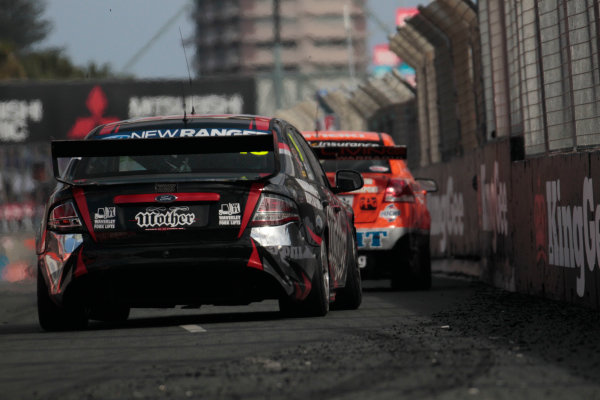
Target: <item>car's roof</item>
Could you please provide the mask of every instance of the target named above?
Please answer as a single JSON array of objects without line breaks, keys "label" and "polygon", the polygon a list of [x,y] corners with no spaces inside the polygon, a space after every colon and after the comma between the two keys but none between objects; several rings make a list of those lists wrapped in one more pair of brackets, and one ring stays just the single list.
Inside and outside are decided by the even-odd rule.
[{"label": "car's roof", "polygon": [[394,142],[391,136],[386,133],[369,131],[303,131],[302,134],[308,141],[363,141],[382,142],[383,145],[394,145]]},{"label": "car's roof", "polygon": [[258,115],[236,114],[191,114],[189,115],[172,115],[145,117],[116,121],[103,125],[93,130],[94,134],[102,135],[117,130],[121,130],[133,128],[137,128],[150,125],[161,125],[175,122],[185,124],[196,123],[225,122],[229,122],[233,124],[248,124],[248,129],[267,130],[270,124],[272,118]]},{"label": "car's roof", "polygon": [[175,115],[153,116],[136,118],[113,122],[106,125],[138,123],[166,120],[181,120],[186,119],[189,121],[208,120],[212,119],[225,120],[249,120],[258,119],[266,121],[271,121],[270,117],[256,115],[242,114],[190,114],[188,115]]}]

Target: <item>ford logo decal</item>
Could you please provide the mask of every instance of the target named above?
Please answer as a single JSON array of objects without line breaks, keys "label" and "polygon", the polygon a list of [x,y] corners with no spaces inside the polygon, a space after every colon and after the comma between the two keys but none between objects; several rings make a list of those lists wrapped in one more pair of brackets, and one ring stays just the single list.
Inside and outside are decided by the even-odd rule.
[{"label": "ford logo decal", "polygon": [[175,195],[169,194],[162,194],[155,197],[155,201],[161,203],[170,203],[176,201],[177,197]]}]

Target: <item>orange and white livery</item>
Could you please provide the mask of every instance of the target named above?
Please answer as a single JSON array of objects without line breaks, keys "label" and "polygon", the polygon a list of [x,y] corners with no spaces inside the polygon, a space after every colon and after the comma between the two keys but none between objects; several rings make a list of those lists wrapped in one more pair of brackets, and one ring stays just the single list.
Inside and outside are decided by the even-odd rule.
[{"label": "orange and white livery", "polygon": [[391,278],[393,287],[403,288],[428,289],[431,285],[431,271],[429,249],[430,216],[426,204],[426,193],[437,189],[434,181],[414,178],[404,161],[406,150],[405,146],[396,146],[391,136],[385,133],[354,131],[313,131],[302,133],[318,155],[331,183],[334,184],[334,171],[341,169],[352,169],[361,173],[365,184],[360,190],[337,195],[354,210],[357,241],[361,271],[364,278]]}]

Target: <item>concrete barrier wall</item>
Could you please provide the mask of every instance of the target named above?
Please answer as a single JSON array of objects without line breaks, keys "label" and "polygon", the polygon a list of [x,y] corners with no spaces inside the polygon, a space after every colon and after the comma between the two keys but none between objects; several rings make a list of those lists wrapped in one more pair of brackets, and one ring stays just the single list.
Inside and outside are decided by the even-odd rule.
[{"label": "concrete barrier wall", "polygon": [[520,161],[510,161],[510,141],[502,140],[467,154],[463,158],[414,170],[415,176],[435,178],[440,191],[429,195],[428,204],[432,215],[431,244],[432,255],[437,258],[478,260],[480,266],[479,277],[484,281],[503,288],[583,305],[600,309],[600,172],[600,151],[557,155]]},{"label": "concrete barrier wall", "polygon": [[[520,183],[523,190],[529,185],[533,199],[533,207],[530,206],[532,218],[525,220],[529,229],[525,229],[522,224],[515,227],[515,237],[519,242],[519,257],[518,262],[522,267],[523,273],[519,275],[519,289],[530,293],[544,295],[561,300],[598,307],[598,249],[600,210],[597,206],[600,187],[594,187],[594,174],[597,182],[599,177],[593,166],[598,164],[599,152],[560,155],[517,163],[519,169],[529,170]],[[595,211],[599,211],[597,220]]]}]

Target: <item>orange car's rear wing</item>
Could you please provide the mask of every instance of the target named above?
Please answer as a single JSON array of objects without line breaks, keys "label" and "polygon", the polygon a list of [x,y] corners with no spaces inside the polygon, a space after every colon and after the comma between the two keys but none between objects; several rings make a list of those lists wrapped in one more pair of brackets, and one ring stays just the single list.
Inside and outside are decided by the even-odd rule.
[{"label": "orange car's rear wing", "polygon": [[405,146],[387,146],[365,147],[353,147],[328,145],[327,147],[315,146],[313,145],[313,149],[318,158],[326,160],[361,160],[378,159],[382,160],[397,159],[406,159],[407,150]]}]

